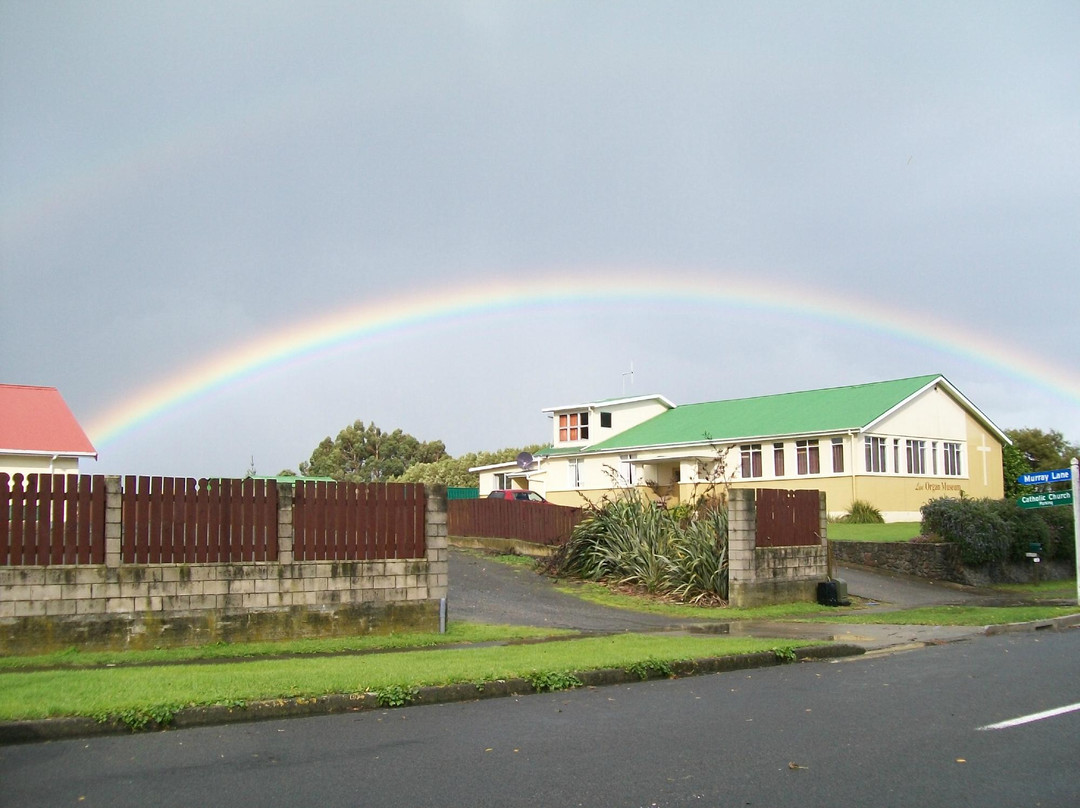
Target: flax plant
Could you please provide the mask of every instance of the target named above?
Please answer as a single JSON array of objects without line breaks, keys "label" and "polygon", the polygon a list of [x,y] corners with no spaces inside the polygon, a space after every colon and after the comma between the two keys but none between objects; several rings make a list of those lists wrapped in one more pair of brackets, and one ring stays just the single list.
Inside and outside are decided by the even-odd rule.
[{"label": "flax plant", "polygon": [[649,499],[637,489],[624,489],[591,509],[585,519],[576,527],[567,543],[552,559],[550,569],[557,574],[633,587],[649,593],[671,596],[687,602],[727,598],[727,508],[718,500],[703,500],[673,509],[666,508],[662,502]]}]

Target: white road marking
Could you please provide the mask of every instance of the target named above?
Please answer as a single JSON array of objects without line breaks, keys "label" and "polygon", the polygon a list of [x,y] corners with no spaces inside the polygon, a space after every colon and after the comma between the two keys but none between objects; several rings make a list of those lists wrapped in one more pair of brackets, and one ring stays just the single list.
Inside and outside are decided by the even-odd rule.
[{"label": "white road marking", "polygon": [[1071,712],[1080,711],[1080,703],[1073,704],[1040,712],[977,728],[978,731],[1004,729],[1029,723]]}]

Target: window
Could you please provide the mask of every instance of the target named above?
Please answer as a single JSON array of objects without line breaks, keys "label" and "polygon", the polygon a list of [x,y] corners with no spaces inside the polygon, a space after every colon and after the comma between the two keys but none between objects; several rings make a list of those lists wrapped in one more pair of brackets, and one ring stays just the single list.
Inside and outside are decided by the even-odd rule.
[{"label": "window", "polygon": [[774,453],[774,476],[781,477],[785,475],[784,448],[784,443],[774,443],[773,447]]},{"label": "window", "polygon": [[843,438],[837,437],[832,439],[831,443],[832,447],[832,468],[834,473],[844,473],[844,455]]},{"label": "window", "polygon": [[582,461],[579,459],[572,459],[568,461],[568,469],[569,473],[568,480],[569,486],[573,488],[577,488],[581,487],[581,471]]},{"label": "window", "polygon": [[938,471],[938,445],[936,441],[931,443],[931,452],[932,474],[937,477]]},{"label": "window", "polygon": [[624,485],[630,486],[634,484],[633,471],[633,463],[634,457],[631,455],[624,455],[620,457],[619,473],[620,483]]},{"label": "window", "polygon": [[925,453],[925,441],[909,439],[906,442],[906,449],[907,471],[910,474],[926,474]]},{"label": "window", "polygon": [[589,413],[586,411],[577,413],[567,413],[559,415],[559,442],[571,441],[587,440],[589,436]]},{"label": "window", "polygon": [[810,474],[820,474],[819,451],[818,440],[801,440],[796,442],[797,468],[797,474],[801,475]]},{"label": "window", "polygon": [[943,442],[944,458],[944,474],[948,476],[962,476],[961,453],[961,444],[952,442]]},{"label": "window", "polygon": [[900,440],[893,438],[893,471],[898,474],[900,470],[900,456],[899,452]]},{"label": "window", "polygon": [[865,450],[866,472],[881,473],[886,472],[886,439],[879,437],[866,437],[864,442]]},{"label": "window", "polygon": [[741,459],[741,472],[744,479],[762,477],[762,461],[761,444],[740,445]]},{"label": "window", "polygon": [[612,412],[600,412],[600,424],[601,428],[612,428]]}]

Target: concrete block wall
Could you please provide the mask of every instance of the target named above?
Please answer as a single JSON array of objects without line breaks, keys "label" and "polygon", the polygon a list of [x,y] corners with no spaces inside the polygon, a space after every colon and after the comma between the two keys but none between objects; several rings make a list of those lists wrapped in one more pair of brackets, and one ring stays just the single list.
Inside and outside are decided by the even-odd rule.
[{"label": "concrete block wall", "polygon": [[729,601],[732,606],[744,608],[775,603],[816,600],[817,583],[828,578],[827,532],[827,511],[824,492],[820,494],[819,517],[820,545],[791,547],[757,547],[755,493],[752,489],[732,489],[729,493],[728,553],[729,575]]},{"label": "concrete block wall", "polygon": [[0,653],[33,653],[74,646],[85,648],[116,648],[365,633],[369,631],[437,630],[440,599],[447,597],[448,564],[445,488],[428,487],[425,526],[426,557],[419,559],[298,562],[293,561],[292,486],[280,489],[279,561],[232,564],[122,564],[119,478],[107,482],[106,564],[89,566],[29,566],[0,568]]}]

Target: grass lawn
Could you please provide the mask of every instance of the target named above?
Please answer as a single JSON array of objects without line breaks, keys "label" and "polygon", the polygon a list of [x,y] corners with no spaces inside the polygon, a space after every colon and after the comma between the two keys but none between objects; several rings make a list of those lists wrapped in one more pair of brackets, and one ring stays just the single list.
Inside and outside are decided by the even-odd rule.
[{"label": "grass lawn", "polygon": [[1070,599],[1075,600],[1077,596],[1077,587],[1075,579],[1054,581],[1046,581],[1037,583],[995,584],[991,588],[1012,594],[1025,595],[1035,599]]},{"label": "grass lawn", "polygon": [[590,602],[601,605],[641,612],[660,614],[675,617],[731,622],[737,620],[779,620],[840,613],[847,614],[850,609],[825,606],[810,602],[792,603],[743,609],[713,606],[698,606],[666,602],[646,597],[616,592],[602,584],[587,582],[563,582],[556,585],[558,590]]},{"label": "grass lawn", "polygon": [[921,534],[921,522],[902,522],[879,524],[858,524],[829,521],[827,528],[827,535],[830,540],[843,541],[896,542],[907,541]]},{"label": "grass lawn", "polygon": [[803,641],[698,636],[630,635],[556,641],[541,644],[406,651],[396,653],[249,661],[242,662],[26,672],[12,671],[0,674],[0,720],[62,716],[119,717],[131,721],[132,716],[166,717],[182,707],[214,704],[242,706],[250,701],[341,693],[396,692],[420,686],[468,682],[478,683],[539,674],[605,668],[626,668],[646,662],[663,662],[774,650],[783,651],[816,643]]},{"label": "grass lawn", "polygon": [[979,626],[1042,620],[1079,613],[1080,607],[1028,606],[993,607],[965,606],[933,606],[894,611],[851,613],[822,617],[816,616],[803,619],[807,622],[824,622],[866,624],[914,625]]},{"label": "grass lawn", "polygon": [[41,655],[0,657],[0,671],[20,668],[65,667],[180,662],[184,661],[247,658],[290,655],[307,655],[433,647],[445,645],[533,639],[576,633],[569,630],[450,622],[445,633],[409,633],[382,635],[374,634],[333,638],[320,638],[228,644],[223,642],[200,646],[156,649],[140,651],[81,651],[75,648]]}]

